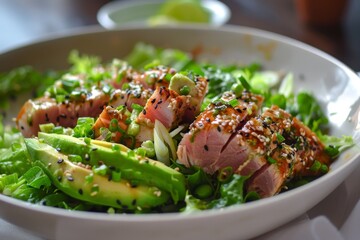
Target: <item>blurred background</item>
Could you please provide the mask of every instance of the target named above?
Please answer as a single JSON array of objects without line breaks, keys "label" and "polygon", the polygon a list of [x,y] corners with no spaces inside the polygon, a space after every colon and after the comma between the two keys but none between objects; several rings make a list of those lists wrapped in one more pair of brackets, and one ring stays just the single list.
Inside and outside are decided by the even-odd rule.
[{"label": "blurred background", "polygon": [[[227,24],[247,26],[274,32],[305,42],[332,55],[356,71],[360,71],[360,0],[354,0],[266,0],[221,0],[231,9],[231,16]],[[100,8],[111,0],[0,0],[0,53],[14,47],[55,34],[62,34],[70,30],[75,31],[85,26],[98,25],[97,14]],[[337,18],[337,14],[342,15]]]}]

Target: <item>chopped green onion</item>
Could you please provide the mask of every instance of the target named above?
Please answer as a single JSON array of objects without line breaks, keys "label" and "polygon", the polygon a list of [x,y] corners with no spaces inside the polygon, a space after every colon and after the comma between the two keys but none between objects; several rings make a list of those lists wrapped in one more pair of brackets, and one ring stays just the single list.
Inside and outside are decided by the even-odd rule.
[{"label": "chopped green onion", "polygon": [[138,104],[134,104],[134,102],[131,106],[134,112],[135,109],[137,111],[137,115],[142,111],[144,107]]},{"label": "chopped green onion", "polygon": [[140,125],[134,122],[134,121],[132,122],[131,122],[127,130],[127,134],[132,136],[136,136],[140,131]]},{"label": "chopped green onion", "polygon": [[251,87],[247,80],[242,76],[240,76],[239,79],[242,85],[246,90],[250,91],[251,89]]},{"label": "chopped green onion", "polygon": [[56,97],[55,98],[57,103],[59,103],[64,102],[66,98],[65,95],[56,95]]},{"label": "chopped green onion", "polygon": [[71,155],[68,155],[68,159],[72,162],[82,162],[82,157],[78,155],[73,154],[69,154]]},{"label": "chopped green onion", "polygon": [[269,156],[267,159],[267,161],[271,164],[275,164],[277,161],[273,158]]},{"label": "chopped green onion", "polygon": [[90,144],[91,140],[91,138],[86,137],[85,136],[84,141],[88,146]]},{"label": "chopped green onion", "polygon": [[56,126],[52,129],[52,133],[61,134],[65,133],[64,132],[64,128],[61,126]]},{"label": "chopped green onion", "polygon": [[134,150],[137,155],[144,157],[146,157],[147,152],[144,148],[140,147],[138,148],[137,148]]},{"label": "chopped green onion", "polygon": [[218,172],[217,178],[219,182],[226,182],[230,179],[233,174],[233,168],[231,167],[226,167],[221,169],[220,168],[219,174]]},{"label": "chopped green onion", "polygon": [[310,170],[315,172],[319,170],[320,170],[320,169],[322,165],[318,160],[315,160],[311,167],[310,166]]},{"label": "chopped green onion", "polygon": [[104,176],[106,175],[108,168],[105,164],[100,165],[99,167],[95,167],[93,168],[93,172],[99,175]]},{"label": "chopped green onion", "polygon": [[328,166],[326,164],[322,164],[320,168],[320,171],[323,173],[327,173],[329,170]]},{"label": "chopped green onion", "polygon": [[231,89],[234,93],[236,96],[236,97],[240,97],[244,89],[245,88],[241,85],[243,84],[236,83],[232,85]]},{"label": "chopped green onion", "polygon": [[117,144],[112,144],[112,150],[116,151],[120,151],[121,149],[119,145]]},{"label": "chopped green onion", "polygon": [[280,133],[276,133],[276,137],[278,142],[280,143],[284,141],[285,139]]},{"label": "chopped green onion", "polygon": [[85,176],[85,182],[88,183],[92,183],[93,181],[93,174],[88,174],[90,175]]},{"label": "chopped green onion", "polygon": [[112,176],[111,174],[112,178],[111,177],[112,181],[117,182],[119,182],[121,179],[121,172],[115,171],[113,171],[111,172]]},{"label": "chopped green onion", "polygon": [[116,213],[114,208],[110,207],[109,209],[108,207],[107,213],[110,214],[115,214]]},{"label": "chopped green onion", "polygon": [[114,132],[118,131],[119,127],[118,122],[118,120],[114,118],[115,119],[111,119],[109,127],[110,132]]},{"label": "chopped green onion", "polygon": [[41,132],[50,133],[52,132],[55,126],[53,123],[49,123],[45,124],[40,124],[39,127]]},{"label": "chopped green onion", "polygon": [[199,199],[204,199],[208,198],[213,194],[213,190],[211,186],[207,184],[203,184],[199,186],[195,189],[195,193],[196,197],[201,198]]},{"label": "chopped green onion", "polygon": [[111,86],[107,84],[105,84],[102,89],[103,92],[108,95],[110,94],[113,88]]},{"label": "chopped green onion", "polygon": [[156,156],[154,147],[154,143],[150,140],[148,140],[146,141],[141,144],[141,148],[143,148],[146,152],[146,156],[150,158],[154,158]]},{"label": "chopped green onion", "polygon": [[169,73],[167,73],[164,78],[166,81],[170,82],[171,79],[173,75]]},{"label": "chopped green onion", "polygon": [[236,98],[231,100],[227,103],[229,104],[233,107],[235,107],[239,105],[239,102]]},{"label": "chopped green onion", "polygon": [[184,85],[184,86],[180,88],[180,94],[183,95],[188,95],[190,92],[190,87],[186,85]]}]

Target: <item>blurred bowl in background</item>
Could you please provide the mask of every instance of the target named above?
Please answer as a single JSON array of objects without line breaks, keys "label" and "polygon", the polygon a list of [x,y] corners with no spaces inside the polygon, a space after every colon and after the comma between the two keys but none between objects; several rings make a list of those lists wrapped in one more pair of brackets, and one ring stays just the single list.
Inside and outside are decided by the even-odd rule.
[{"label": "blurred bowl in background", "polygon": [[151,0],[147,1],[145,0],[133,1],[127,0],[129,1],[113,1],[108,3],[101,7],[97,14],[97,19],[101,26],[107,29],[113,29],[125,26],[149,26],[156,25],[189,23],[196,24],[206,24],[216,26],[220,26],[226,24],[230,18],[231,12],[229,8],[222,2],[215,0],[202,0],[201,3],[202,7],[210,13],[209,22],[204,23],[192,22],[183,22],[167,21],[167,19],[154,22],[150,20],[156,16],[157,16],[165,1],[163,0]]}]

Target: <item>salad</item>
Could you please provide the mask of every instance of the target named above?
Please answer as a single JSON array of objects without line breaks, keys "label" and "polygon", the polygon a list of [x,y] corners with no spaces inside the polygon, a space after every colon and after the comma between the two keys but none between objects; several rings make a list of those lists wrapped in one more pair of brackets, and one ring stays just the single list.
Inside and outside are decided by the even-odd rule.
[{"label": "salad", "polygon": [[145,213],[188,212],[221,208],[269,197],[307,183],[331,170],[330,165],[343,150],[354,144],[350,136],[336,137],[327,135],[328,120],[319,103],[309,92],[294,92],[294,76],[290,73],[263,70],[258,63],[247,65],[217,65],[207,62],[198,61],[194,55],[175,49],[162,49],[139,42],[128,56],[105,64],[96,56],[80,55],[76,50],[69,54],[70,68],[64,71],[40,73],[28,65],[0,75],[1,108],[6,109],[10,97],[35,88],[34,97],[25,102],[16,119],[16,126],[1,124],[0,129],[0,190],[2,194],[36,204],[74,210],[114,213]]}]

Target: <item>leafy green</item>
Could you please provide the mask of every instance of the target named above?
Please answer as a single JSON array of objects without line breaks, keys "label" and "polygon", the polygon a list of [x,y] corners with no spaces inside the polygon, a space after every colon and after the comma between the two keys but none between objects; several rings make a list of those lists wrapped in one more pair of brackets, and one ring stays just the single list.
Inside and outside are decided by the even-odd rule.
[{"label": "leafy green", "polygon": [[68,60],[71,65],[70,72],[74,74],[84,73],[88,73],[92,72],[94,68],[100,64],[101,60],[100,58],[96,56],[86,55],[80,55],[79,51],[75,50],[72,50],[69,55]]},{"label": "leafy green", "polygon": [[[40,167],[35,166],[31,168],[20,177],[18,178],[16,173],[4,177],[4,181],[0,178],[0,185],[3,185],[3,194],[19,199],[35,203],[41,200],[47,193],[47,191],[51,185],[51,181],[50,180]],[[11,180],[13,181],[9,181],[9,177]]]},{"label": "leafy green", "polygon": [[26,172],[31,166],[31,162],[30,162],[26,147],[23,143],[13,143],[13,145],[9,148],[0,149],[0,174],[7,174],[16,173],[20,175],[20,176]]},{"label": "leafy green", "polygon": [[85,137],[92,138],[94,137],[94,133],[93,126],[95,121],[94,118],[88,117],[81,117],[77,119],[77,124],[74,128],[73,135],[75,137]]},{"label": "leafy green", "polygon": [[175,49],[167,49],[157,48],[151,45],[146,44],[140,42],[135,45],[133,49],[124,59],[132,66],[137,69],[150,68],[159,65],[170,66],[179,71],[184,69],[186,66],[192,62],[192,58],[186,53],[182,51]]},{"label": "leafy green", "polygon": [[0,191],[5,195],[25,201],[33,203],[62,208],[72,210],[94,210],[96,206],[72,198],[60,191],[51,184],[51,180],[48,177],[39,166],[33,166],[21,176],[16,173],[0,175]]},{"label": "leafy green", "polygon": [[247,176],[242,176],[237,174],[233,174],[229,182],[222,184],[220,190],[220,198],[215,200],[211,203],[211,208],[221,208],[232,205],[236,204],[240,204],[245,202],[244,190],[244,186],[245,182],[248,178]]},{"label": "leafy green", "polygon": [[31,91],[33,96],[40,96],[45,90],[49,86],[54,83],[59,75],[59,73],[53,71],[49,71],[44,73],[39,72],[30,66],[24,66],[15,68],[10,71],[6,73],[0,73],[0,109],[5,109],[8,107],[8,103],[9,99],[15,98],[18,94]]},{"label": "leafy green", "polygon": [[289,106],[289,110],[292,115],[296,117],[300,120],[313,131],[316,132],[323,131],[326,127],[328,123],[328,119],[317,100],[312,94],[305,92],[301,92],[296,96],[296,100],[293,106]]},{"label": "leafy green", "polygon": [[325,135],[321,135],[319,137],[320,139],[325,145],[326,146],[325,150],[333,159],[339,156],[340,153],[353,146],[354,144],[353,138],[350,136],[344,136],[340,137]]},{"label": "leafy green", "polygon": [[221,184],[219,186],[220,191],[218,193],[213,199],[207,200],[200,199],[193,195],[188,192],[185,201],[187,206],[181,211],[185,213],[190,213],[196,211],[202,210],[211,209],[221,208],[237,204],[241,204],[247,201],[258,199],[258,196],[254,192],[250,192],[247,194],[245,194],[244,187],[245,182],[248,178],[248,177],[237,175],[239,174],[233,174],[229,181]]},{"label": "leafy green", "polygon": [[43,186],[46,187],[50,187],[51,183],[50,179],[47,176],[40,167],[36,166],[35,166],[31,168],[26,172],[22,175],[27,183],[27,185],[37,189],[39,189]]},{"label": "leafy green", "polygon": [[[260,65],[256,64],[252,64],[245,66],[240,67],[235,65],[220,67],[217,65],[206,64],[202,66],[202,69],[205,77],[209,79],[208,88],[209,88],[207,98],[212,98],[217,97],[226,91],[230,90],[234,84],[242,84],[240,78],[241,78],[243,82],[247,82],[248,79],[253,75],[255,71],[259,70]],[[246,71],[246,75],[242,74]],[[245,88],[250,86],[247,85]]]}]

